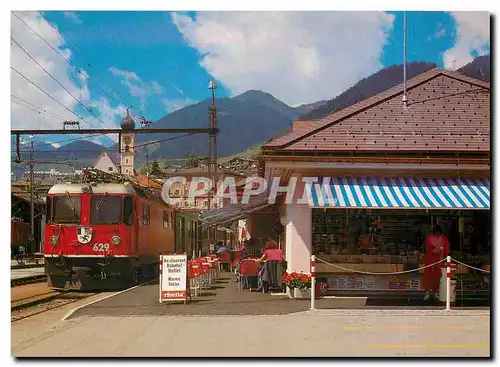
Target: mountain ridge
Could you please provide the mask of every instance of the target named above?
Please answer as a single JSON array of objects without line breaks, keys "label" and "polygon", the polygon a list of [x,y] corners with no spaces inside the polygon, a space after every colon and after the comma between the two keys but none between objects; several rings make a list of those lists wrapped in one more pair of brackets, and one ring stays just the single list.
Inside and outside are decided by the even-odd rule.
[{"label": "mountain ridge", "polygon": [[[293,120],[320,118],[388,89],[402,82],[402,65],[394,65],[383,69],[360,81],[333,99],[291,107],[270,94],[259,90],[248,90],[235,97],[216,98],[217,122],[220,132],[217,138],[218,152],[219,157],[234,155],[261,144],[270,137],[285,133],[291,129]],[[136,153],[139,164],[159,159],[172,158],[185,158],[189,153],[205,157],[208,153],[208,138],[205,134],[183,137],[179,134],[158,134],[151,136],[141,134],[136,137],[137,144],[164,139],[170,139],[160,143],[138,148]],[[79,166],[92,165],[103,150],[110,151],[110,156],[117,160],[117,144],[108,147],[85,140],[77,140],[57,148],[47,144],[35,148],[35,159],[78,159]],[[153,123],[153,128],[183,127],[188,128],[208,127],[208,109],[211,104],[211,98],[204,100],[171,113]],[[465,75],[486,81],[490,81],[490,55],[483,55],[457,70]],[[407,74],[410,78],[433,68],[436,64],[425,62],[416,62],[407,64]],[[28,159],[27,147],[23,147],[22,159]],[[12,150],[14,150],[15,138],[11,137]]]}]

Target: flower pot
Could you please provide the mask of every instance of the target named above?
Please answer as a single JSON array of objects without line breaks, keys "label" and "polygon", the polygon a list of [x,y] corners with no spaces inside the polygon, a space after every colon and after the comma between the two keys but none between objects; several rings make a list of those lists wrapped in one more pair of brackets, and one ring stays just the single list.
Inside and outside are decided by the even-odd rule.
[{"label": "flower pot", "polygon": [[293,298],[296,299],[310,299],[311,296],[310,289],[305,289],[295,288],[293,291]]}]

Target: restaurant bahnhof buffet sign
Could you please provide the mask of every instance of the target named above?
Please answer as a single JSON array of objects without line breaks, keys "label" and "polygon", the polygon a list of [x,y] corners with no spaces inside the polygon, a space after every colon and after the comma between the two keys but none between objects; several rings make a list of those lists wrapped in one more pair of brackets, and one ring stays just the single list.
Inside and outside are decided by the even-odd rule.
[{"label": "restaurant bahnhof buffet sign", "polygon": [[161,255],[160,258],[161,267],[160,278],[160,304],[164,301],[183,301],[186,303],[188,295],[187,286],[187,255]]}]

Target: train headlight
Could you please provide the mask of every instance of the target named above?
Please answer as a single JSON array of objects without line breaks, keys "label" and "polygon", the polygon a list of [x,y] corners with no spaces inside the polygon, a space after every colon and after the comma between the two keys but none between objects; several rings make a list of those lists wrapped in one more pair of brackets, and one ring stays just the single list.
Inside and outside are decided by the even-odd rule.
[{"label": "train headlight", "polygon": [[119,236],[113,236],[111,239],[112,244],[116,245],[120,244],[121,240]]},{"label": "train headlight", "polygon": [[53,245],[55,245],[58,241],[58,237],[56,236],[52,236],[50,239],[50,243]]}]

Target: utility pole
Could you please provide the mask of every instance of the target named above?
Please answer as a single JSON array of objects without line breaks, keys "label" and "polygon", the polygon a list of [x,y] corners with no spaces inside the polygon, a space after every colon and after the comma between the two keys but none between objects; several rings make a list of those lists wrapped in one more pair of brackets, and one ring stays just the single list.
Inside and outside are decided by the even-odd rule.
[{"label": "utility pole", "polygon": [[[217,183],[218,179],[217,170],[217,155],[216,134],[209,133],[209,164],[208,169],[209,177],[212,182],[212,186],[210,189],[210,193],[208,197],[208,201],[209,211],[213,208],[211,208],[212,197],[216,195],[217,189]],[[212,93],[212,103],[209,109],[209,128],[216,128],[216,117],[215,94],[215,90],[217,87],[216,81],[212,79],[209,84],[209,88]],[[213,238],[214,246],[217,241],[217,231],[216,226],[213,230]],[[209,228],[208,233],[208,239],[210,244],[211,237]],[[214,209],[218,208],[217,207],[216,197],[215,196],[214,205]]]},{"label": "utility pole", "polygon": [[30,145],[29,165],[30,173],[30,240],[29,251],[34,252],[35,248],[34,242],[35,242],[34,214],[34,142],[35,141],[31,140]]},{"label": "utility pole", "polygon": [[405,107],[407,107],[407,77],[406,73],[407,55],[407,46],[406,42],[407,36],[407,28],[406,11],[404,11],[404,20],[403,41],[403,76],[404,90],[402,100],[404,108]]},{"label": "utility pole", "polygon": [[[217,171],[217,155],[216,134],[209,133],[209,175],[213,185],[212,190],[212,195],[209,196],[209,199],[216,192],[217,188],[217,182],[218,178]],[[209,84],[209,89],[211,89],[212,95],[212,104],[209,108],[210,126],[208,126],[212,129],[216,127],[216,117],[215,94],[215,90],[217,87],[215,80],[211,80]],[[217,203],[215,200],[215,208],[217,208]],[[211,208],[209,205],[209,211]]]}]

